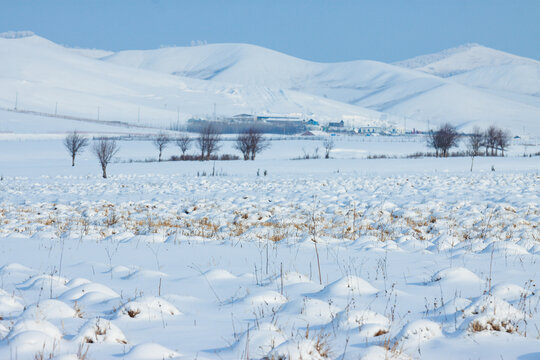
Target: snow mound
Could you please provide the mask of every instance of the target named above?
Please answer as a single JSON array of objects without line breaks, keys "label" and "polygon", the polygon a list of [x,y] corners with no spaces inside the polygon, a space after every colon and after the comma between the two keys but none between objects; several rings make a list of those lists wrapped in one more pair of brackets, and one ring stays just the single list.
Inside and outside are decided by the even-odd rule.
[{"label": "snow mound", "polygon": [[121,330],[115,325],[111,321],[100,318],[90,320],[80,329],[75,341],[87,343],[109,343],[113,344],[118,343],[123,344],[127,344],[127,339]]},{"label": "snow mound", "polygon": [[32,276],[21,284],[17,285],[18,288],[22,290],[28,290],[32,289],[35,290],[51,288],[55,291],[63,291],[67,289],[66,284],[68,283],[68,279],[58,276],[54,276],[46,274]]},{"label": "snow mound", "polygon": [[172,316],[181,315],[181,313],[175,306],[160,298],[154,297],[143,297],[125,304],[118,310],[116,317],[119,318],[127,318],[149,320],[153,320],[162,319],[163,316]]},{"label": "snow mound", "polygon": [[9,328],[8,328],[4,325],[1,322],[0,324],[0,340],[2,340],[9,332]]},{"label": "snow mound", "polygon": [[484,295],[479,298],[474,302],[466,308],[465,308],[463,312],[464,316],[471,316],[479,314],[486,314],[490,315],[495,314],[518,318],[523,318],[523,313],[517,309],[507,302],[495,296],[491,295]]},{"label": "snow mound", "polygon": [[161,345],[154,343],[146,343],[144,344],[140,344],[135,346],[128,352],[124,358],[127,360],[156,360],[173,359],[182,355]]},{"label": "snow mound", "polygon": [[459,311],[459,315],[461,315],[463,310],[472,303],[472,301],[466,298],[458,297],[456,297],[446,302],[441,306],[436,309],[440,313],[444,313],[449,314],[458,313]]},{"label": "snow mound", "polygon": [[428,341],[434,338],[442,336],[442,330],[440,325],[432,321],[420,319],[412,322],[406,325],[402,330],[399,336],[400,339],[408,342],[421,343]]},{"label": "snow mound", "polygon": [[0,267],[0,274],[4,275],[8,275],[14,273],[19,273],[26,274],[31,273],[34,271],[33,270],[23,265],[16,263],[10,263]]},{"label": "snow mound", "polygon": [[489,253],[493,252],[498,253],[502,253],[514,255],[523,255],[528,254],[527,250],[521,246],[513,243],[504,242],[491,242],[481,253]]},{"label": "snow mound", "polygon": [[250,328],[249,332],[244,332],[238,341],[232,346],[231,350],[235,351],[238,355],[238,358],[241,358],[241,354],[245,353],[248,349],[250,356],[258,359],[262,359],[273,349],[286,341],[286,338],[282,332],[273,324],[265,322],[254,328]]},{"label": "snow mound", "polygon": [[43,320],[39,321],[33,320],[23,320],[16,323],[11,329],[9,333],[6,337],[8,339],[10,347],[17,350],[18,353],[42,351],[46,349],[49,353],[58,344],[62,337],[61,332],[52,324]]},{"label": "snow mound", "polygon": [[483,281],[475,274],[469,270],[463,267],[454,267],[441,270],[436,273],[432,276],[432,282],[438,282],[458,284],[464,282],[470,282],[479,283]]},{"label": "snow mound", "polygon": [[[289,285],[291,285],[301,283],[310,283],[311,281],[308,276],[297,272],[288,272],[284,274],[283,279],[284,284]],[[274,282],[279,283],[281,280],[278,276]]]},{"label": "snow mound", "polygon": [[[39,352],[48,353],[53,353],[59,341],[59,338],[53,337],[41,331],[31,330],[27,330],[19,333],[10,338],[9,343],[10,348],[15,349],[19,356],[19,358],[23,358],[32,359],[32,356]],[[29,357],[23,357],[22,354],[27,354]]]},{"label": "snow mound", "polygon": [[61,332],[52,324],[45,320],[35,320],[30,319],[26,320],[22,320],[16,323],[11,329],[10,333],[8,337],[10,338],[22,332],[31,330],[36,331],[40,331],[52,337],[61,338],[62,336]]},{"label": "snow mound", "polygon": [[81,313],[72,307],[61,301],[53,299],[47,299],[35,304],[29,306],[24,312],[22,316],[25,318],[40,319],[56,319],[73,318],[80,317],[83,315]]},{"label": "snow mound", "polygon": [[283,343],[269,353],[267,358],[274,359],[301,360],[309,359],[310,360],[326,360],[330,358],[330,351],[325,339],[303,339],[301,340],[290,340]]},{"label": "snow mound", "polygon": [[288,315],[293,319],[301,319],[305,324],[312,325],[321,325],[332,321],[340,309],[337,307],[324,301],[317,299],[305,297],[306,298],[298,298],[290,301],[282,307],[282,316]]},{"label": "snow mound", "polygon": [[168,274],[159,271],[151,270],[137,270],[121,278],[124,280],[137,279],[157,278],[161,278],[168,277]]},{"label": "snow mound", "polygon": [[461,328],[473,333],[488,331],[492,331],[512,333],[519,331],[519,322],[525,319],[525,314],[521,311],[517,309],[510,304],[503,300],[491,295],[486,295],[481,297],[463,311],[463,315],[466,319],[462,324]]},{"label": "snow mound", "polygon": [[326,286],[320,293],[324,295],[329,298],[338,297],[348,297],[368,295],[372,295],[378,292],[378,290],[366,281],[360,277],[354,276],[349,275],[337,280],[334,282]]},{"label": "snow mound", "polygon": [[265,291],[252,295],[246,297],[244,301],[245,303],[253,305],[272,304],[282,304],[287,302],[287,298],[279,293],[274,291],[268,290],[270,291]]},{"label": "snow mound", "polygon": [[76,278],[70,279],[66,285],[68,288],[72,288],[86,284],[92,283],[91,282],[91,281],[87,279],[78,277]]},{"label": "snow mound", "polygon": [[17,299],[17,298],[8,294],[0,288],[0,317],[9,317],[14,314],[19,313],[23,311],[24,307]]},{"label": "snow mound", "polygon": [[362,336],[369,337],[378,336],[388,332],[388,328],[390,324],[390,320],[386,317],[380,314],[370,310],[355,310],[351,311],[343,311],[338,314],[337,318],[341,328],[348,329],[359,328],[360,334]]},{"label": "snow mound", "polygon": [[101,299],[106,299],[117,298],[121,296],[108,287],[102,284],[96,283],[85,283],[80,285],[73,288],[67,290],[59,296],[59,299],[64,300],[78,300],[91,294],[101,295],[100,296]]},{"label": "snow mound", "polygon": [[363,353],[361,359],[378,360],[409,360],[414,359],[403,352],[397,351],[393,352],[381,346],[368,346]]},{"label": "snow mound", "polygon": [[237,277],[231,273],[226,270],[220,269],[214,269],[205,273],[204,276],[207,280],[211,281],[222,280],[229,280],[236,279]]},{"label": "snow mound", "polygon": [[505,284],[498,284],[492,288],[491,292],[495,297],[500,298],[506,301],[510,301],[510,302],[518,300],[525,295],[527,296],[531,294],[531,292],[526,290],[522,287],[515,284],[507,283]]},{"label": "snow mound", "polygon": [[129,267],[121,265],[117,265],[113,267],[112,268],[105,271],[102,273],[106,273],[110,274],[111,272],[114,274],[121,274],[128,273],[132,270]]}]

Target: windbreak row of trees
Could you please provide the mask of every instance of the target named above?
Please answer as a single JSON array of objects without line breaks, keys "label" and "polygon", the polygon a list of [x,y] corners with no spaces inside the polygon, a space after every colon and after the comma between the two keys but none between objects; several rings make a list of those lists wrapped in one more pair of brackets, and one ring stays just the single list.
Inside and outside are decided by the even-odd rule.
[{"label": "windbreak row of trees", "polygon": [[[215,153],[221,148],[221,144],[222,138],[218,128],[211,124],[209,124],[199,129],[199,136],[194,138],[184,134],[174,138],[164,133],[160,133],[153,141],[154,146],[156,147],[159,153],[158,157],[158,161],[162,161],[162,152],[169,144],[174,142],[179,148],[182,153],[181,159],[187,159],[186,153],[194,142],[200,152],[197,160],[210,160]],[[252,127],[244,131],[238,135],[235,141],[234,148],[242,153],[244,160],[254,160],[257,154],[269,147],[269,143],[264,137],[260,130]]]},{"label": "windbreak row of trees", "polygon": [[[475,127],[469,138],[469,144],[468,142],[469,151],[473,153],[471,155],[479,156],[483,153],[487,156],[498,156],[499,149],[501,156],[504,156],[504,152],[510,144],[511,139],[511,135],[509,131],[498,128],[494,126],[490,126],[486,131],[481,131],[480,127]],[[486,151],[480,151],[483,147]]]},{"label": "windbreak row of trees", "polygon": [[[215,153],[220,149],[222,140],[220,132],[215,127],[210,124],[200,129],[199,136],[194,138],[186,134],[173,138],[164,133],[160,133],[152,142],[158,151],[158,161],[162,162],[162,155],[165,148],[172,142],[178,146],[182,153],[181,159],[187,159],[186,153],[194,142],[201,153],[195,160],[210,160]],[[257,154],[270,146],[269,142],[257,128],[250,128],[237,136],[234,147],[242,153],[244,160],[254,160]],[[102,168],[102,172],[103,178],[107,178],[106,168],[120,148],[115,141],[110,139],[102,139],[93,144],[92,151],[99,161]],[[89,139],[76,132],[75,132],[66,136],[64,140],[64,145],[71,157],[72,161],[72,166],[75,166],[75,160],[77,155],[85,150],[89,144]]]},{"label": "windbreak row of trees", "polygon": [[[222,140],[221,135],[217,127],[209,124],[200,129],[198,137],[191,137],[186,134],[176,137],[172,137],[164,133],[159,133],[152,142],[158,151],[158,161],[162,161],[162,155],[165,148],[173,142],[183,152],[179,160],[205,160],[216,159],[215,153],[220,149]],[[502,157],[510,143],[511,137],[509,132],[491,125],[487,130],[483,131],[476,126],[472,133],[467,136],[467,154],[473,158],[477,156],[498,156],[499,152]],[[254,160],[259,153],[268,148],[270,144],[259,129],[252,127],[237,135],[234,144],[234,148],[242,153],[244,160]],[[431,132],[428,137],[428,146],[434,149],[437,157],[447,157],[451,148],[457,146],[459,141],[462,136],[453,125],[446,123],[441,126],[435,131]],[[108,139],[102,139],[93,144],[92,150],[100,163],[104,178],[107,178],[106,168],[120,148],[115,141]],[[72,159],[72,166],[75,166],[75,161],[77,154],[83,151],[89,144],[89,140],[75,131],[64,139],[64,144]],[[330,158],[330,153],[334,147],[333,139],[326,139],[323,143],[326,159]],[[186,154],[194,142],[199,151],[199,155],[192,156]],[[179,158],[173,157],[174,161]]]},{"label": "windbreak row of trees", "polygon": [[[501,156],[504,156],[504,152],[510,144],[511,137],[510,133],[506,130],[501,129],[491,125],[487,130],[483,131],[478,127],[474,128],[472,133],[467,136],[467,146],[469,155],[474,156],[498,156],[499,152]],[[434,149],[437,157],[447,157],[451,148],[457,146],[459,141],[462,136],[458,132],[455,126],[447,123],[440,126],[437,130],[430,133],[428,137],[428,146]]]}]

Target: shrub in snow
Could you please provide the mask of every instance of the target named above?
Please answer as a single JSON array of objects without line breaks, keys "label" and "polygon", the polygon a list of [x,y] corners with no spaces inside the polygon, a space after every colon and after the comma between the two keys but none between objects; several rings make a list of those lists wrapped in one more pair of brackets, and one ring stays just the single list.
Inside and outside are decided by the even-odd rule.
[{"label": "shrub in snow", "polygon": [[525,318],[525,314],[521,311],[517,309],[510,304],[503,300],[491,295],[487,295],[481,297],[463,311],[463,317],[467,319],[462,326],[466,331],[476,333],[486,331],[493,331],[513,333],[519,331],[519,322]]}]

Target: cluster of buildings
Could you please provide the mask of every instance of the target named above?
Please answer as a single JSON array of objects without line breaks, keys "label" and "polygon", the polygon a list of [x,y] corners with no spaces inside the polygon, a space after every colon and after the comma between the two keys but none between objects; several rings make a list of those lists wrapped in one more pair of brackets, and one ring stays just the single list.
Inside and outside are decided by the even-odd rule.
[{"label": "cluster of buildings", "polygon": [[265,133],[282,134],[286,135],[299,134],[306,136],[314,135],[314,132],[341,133],[356,134],[368,136],[375,135],[394,135],[401,134],[403,130],[393,127],[387,127],[372,125],[354,127],[346,124],[344,120],[337,122],[322,123],[313,119],[307,119],[296,116],[275,116],[263,115],[239,114],[229,117],[221,117],[218,119],[210,120],[192,119],[188,120],[188,131],[196,131],[200,126],[210,122],[219,127],[221,133],[238,133],[245,129],[255,125],[259,130]]}]

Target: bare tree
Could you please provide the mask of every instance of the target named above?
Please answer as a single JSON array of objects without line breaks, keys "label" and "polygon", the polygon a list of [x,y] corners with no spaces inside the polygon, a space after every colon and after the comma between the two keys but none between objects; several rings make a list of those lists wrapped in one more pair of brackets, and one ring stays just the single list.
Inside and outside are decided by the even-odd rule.
[{"label": "bare tree", "polygon": [[103,139],[93,144],[93,151],[99,161],[102,168],[103,178],[107,178],[106,170],[109,163],[119,150],[119,148],[116,141],[108,139]]},{"label": "bare tree", "polygon": [[75,166],[75,161],[76,155],[84,150],[88,145],[88,140],[86,137],[79,135],[75,130],[73,133],[66,136],[63,143],[66,148],[70,154],[72,159],[72,166]]},{"label": "bare tree", "polygon": [[498,129],[496,135],[495,141],[496,147],[500,149],[501,151],[501,156],[504,156],[504,150],[507,149],[510,143],[511,136],[510,132],[506,130]]},{"label": "bare tree", "polygon": [[427,138],[427,145],[435,150],[436,157],[438,157],[439,156],[440,146],[438,139],[436,135],[437,133],[430,130],[430,131]]},{"label": "bare tree", "polygon": [[467,146],[469,151],[472,156],[479,156],[480,154],[480,149],[483,145],[484,140],[484,136],[479,127],[474,127],[472,132],[469,137],[468,140]]},{"label": "bare tree", "polygon": [[250,156],[251,160],[255,159],[256,155],[265,149],[271,146],[270,145],[269,140],[265,139],[262,133],[259,129],[255,128],[250,128],[247,133],[248,133],[249,139]]},{"label": "bare tree", "polygon": [[434,148],[436,152],[436,156],[439,156],[439,152],[442,157],[448,157],[448,150],[452,147],[456,146],[459,138],[459,135],[455,127],[448,123],[441,126],[437,131],[430,133],[428,140],[428,145]]},{"label": "bare tree", "polygon": [[199,133],[199,137],[197,139],[197,144],[201,152],[201,160],[210,159],[213,153],[219,150],[220,146],[221,136],[217,128],[213,124],[209,124],[203,127],[202,127]]},{"label": "bare tree", "polygon": [[243,155],[244,160],[249,160],[250,156],[250,141],[249,136],[246,130],[246,132],[239,134],[238,135],[236,139],[235,146],[234,144],[235,149],[239,150]]},{"label": "bare tree", "polygon": [[491,149],[491,154],[492,156],[496,155],[496,146],[498,130],[495,126],[490,126],[486,131],[484,135],[484,141],[486,149],[486,156],[488,156],[489,155],[488,150]]},{"label": "bare tree", "polygon": [[323,144],[325,151],[325,159],[329,159],[330,157],[330,152],[334,149],[335,145],[334,140],[330,138],[323,140]]},{"label": "bare tree", "polygon": [[190,148],[191,143],[193,139],[187,134],[184,134],[182,135],[175,140],[176,144],[180,149],[182,152],[182,158],[186,157],[185,156],[186,151]]},{"label": "bare tree", "polygon": [[480,155],[480,149],[483,144],[484,137],[479,127],[474,127],[473,131],[469,136],[467,145],[471,159],[471,166],[470,170],[472,173],[474,160],[475,157]]},{"label": "bare tree", "polygon": [[238,150],[243,153],[244,160],[254,160],[257,154],[270,146],[269,142],[265,139],[261,131],[254,127],[252,127],[237,136],[235,147]]},{"label": "bare tree", "polygon": [[167,146],[170,141],[170,137],[166,134],[162,132],[161,131],[153,141],[154,146],[158,149],[159,153],[158,161],[161,162],[162,158],[162,153],[163,149]]}]

